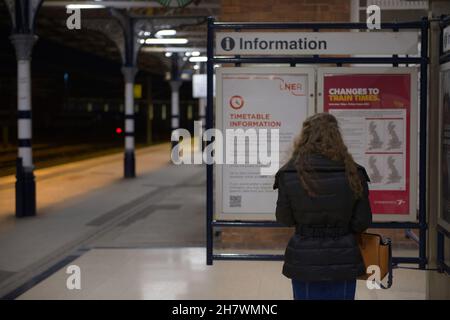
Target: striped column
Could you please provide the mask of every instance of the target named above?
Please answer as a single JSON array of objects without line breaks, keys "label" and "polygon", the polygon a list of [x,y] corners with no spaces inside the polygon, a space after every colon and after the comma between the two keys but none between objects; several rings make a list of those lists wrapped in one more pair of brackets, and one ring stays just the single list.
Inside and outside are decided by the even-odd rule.
[{"label": "striped column", "polygon": [[18,76],[18,92],[17,96],[18,102],[18,147],[18,156],[22,161],[22,165],[24,168],[32,170],[33,166],[32,157],[32,148],[31,144],[32,136],[32,127],[31,104],[31,85],[30,64],[30,60],[20,60],[17,62]]},{"label": "striped column", "polygon": [[[180,120],[179,99],[179,89],[181,85],[182,82],[179,80],[175,81],[171,81],[170,83],[171,89],[171,130],[172,132],[180,127]],[[172,142],[173,147],[178,142],[174,141],[176,142]]]},{"label": "striped column", "polygon": [[136,176],[135,169],[135,146],[134,129],[135,125],[134,120],[134,82],[135,76],[138,71],[136,67],[130,67],[126,66],[122,68],[122,72],[124,76],[125,84],[125,140],[124,163],[124,178],[132,178]]},{"label": "striped column", "polygon": [[32,160],[32,120],[31,87],[31,79],[30,68],[32,49],[37,37],[32,34],[13,34],[10,38],[16,50],[17,66],[17,102],[18,110],[17,114],[18,122],[18,152],[16,170],[16,217],[36,216],[36,193],[33,161]]}]

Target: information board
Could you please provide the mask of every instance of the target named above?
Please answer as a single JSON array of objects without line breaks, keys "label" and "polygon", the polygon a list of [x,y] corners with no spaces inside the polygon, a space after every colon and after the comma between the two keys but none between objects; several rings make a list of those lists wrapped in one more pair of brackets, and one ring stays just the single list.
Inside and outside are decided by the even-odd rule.
[{"label": "information board", "polygon": [[418,33],[414,31],[388,32],[273,32],[252,32],[243,31],[239,32],[217,32],[215,40],[216,55],[292,55],[296,56],[300,55],[329,54],[370,54],[374,55],[381,54],[417,54],[418,49],[417,45]]},{"label": "information board", "polygon": [[346,144],[357,163],[364,166],[371,180],[369,184],[371,205],[374,216],[373,221],[417,221],[417,177],[418,147],[417,112],[418,108],[417,97],[417,70],[413,68],[382,68],[378,67],[366,68],[351,67],[353,68],[323,68],[318,71],[318,111],[329,112],[337,117]]},{"label": "information board", "polygon": [[440,130],[441,134],[440,139],[440,171],[440,189],[438,223],[442,227],[450,233],[450,154],[450,62],[441,66],[440,75],[440,92],[439,96],[440,102]]},{"label": "information board", "polygon": [[[283,67],[251,68],[244,67],[234,68],[216,68],[217,87],[216,108],[216,128],[222,131],[225,140],[227,129],[268,129],[279,129],[279,163],[277,167],[287,161],[292,151],[293,139],[299,132],[306,117],[314,113],[314,70],[310,68]],[[261,174],[261,163],[247,164],[229,164],[215,165],[215,218],[222,220],[275,220],[275,211],[277,196],[277,191],[273,190],[274,176],[266,176]],[[249,150],[248,144],[245,149],[247,158]],[[230,141],[224,141],[224,145],[230,145]]]}]

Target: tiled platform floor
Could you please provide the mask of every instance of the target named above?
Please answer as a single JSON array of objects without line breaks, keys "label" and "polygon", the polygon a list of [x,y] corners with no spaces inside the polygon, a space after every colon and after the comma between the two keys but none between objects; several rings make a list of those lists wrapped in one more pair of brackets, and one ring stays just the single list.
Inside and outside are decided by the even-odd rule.
[{"label": "tiled platform floor", "polygon": [[[66,266],[19,297],[19,299],[292,299],[290,281],[281,275],[281,262],[235,261],[216,261],[213,266],[205,266],[205,248],[188,248],[166,249],[93,249],[71,263],[79,266],[81,271],[81,290],[68,290],[66,286],[67,277]],[[393,287],[388,290],[368,290],[363,281],[358,281],[357,299],[425,299],[425,272],[412,270],[395,270]]]}]

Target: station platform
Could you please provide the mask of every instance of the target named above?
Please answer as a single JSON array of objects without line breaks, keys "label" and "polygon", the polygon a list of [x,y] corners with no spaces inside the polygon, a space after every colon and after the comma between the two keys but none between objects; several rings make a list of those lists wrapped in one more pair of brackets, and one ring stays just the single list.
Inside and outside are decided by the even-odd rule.
[{"label": "station platform", "polygon": [[[292,299],[290,281],[281,275],[282,262],[238,261],[215,261],[213,266],[206,266],[205,247],[205,167],[201,165],[176,166],[170,163],[170,144],[162,144],[137,150],[137,177],[133,179],[122,179],[122,153],[57,166],[36,171],[38,208],[38,215],[32,218],[16,219],[14,215],[14,176],[0,178],[0,280],[0,297],[10,299]],[[368,290],[362,280],[358,282],[357,299],[425,299],[426,271],[395,269],[394,284],[390,290]],[[80,266],[81,278],[81,290],[69,290],[66,286],[68,265]]]},{"label": "station platform", "polygon": [[[205,264],[205,248],[196,248],[122,249],[100,248],[90,250],[72,262],[81,268],[81,290],[67,290],[65,286],[67,275],[64,267],[50,277],[18,297],[20,299],[130,299],[137,300],[146,299],[207,300],[212,299],[229,300],[279,300],[292,299],[292,291],[290,281],[281,275],[282,262],[236,261],[216,261],[212,267]],[[363,281],[358,281],[356,299],[372,300],[385,299],[425,299],[425,272],[408,270],[396,270],[395,275],[395,285],[390,290],[368,290]]]}]

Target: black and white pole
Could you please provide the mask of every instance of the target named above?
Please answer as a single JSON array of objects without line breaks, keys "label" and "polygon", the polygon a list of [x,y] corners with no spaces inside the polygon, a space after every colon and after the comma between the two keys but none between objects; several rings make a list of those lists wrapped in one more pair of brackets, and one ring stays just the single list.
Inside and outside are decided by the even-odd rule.
[{"label": "black and white pole", "polygon": [[[180,127],[180,118],[179,97],[179,89],[181,85],[181,81],[172,81],[170,82],[171,90],[171,128],[172,132]],[[173,142],[174,145],[177,142]]]},{"label": "black and white pole", "polygon": [[172,140],[172,148],[177,142],[177,137],[173,135],[174,130],[179,129],[180,125],[180,119],[179,96],[179,90],[181,86],[182,82],[181,82],[179,62],[179,57],[177,53],[173,53],[171,59],[171,78],[170,82],[171,92],[171,126],[172,138],[176,138]]},{"label": "black and white pole", "polygon": [[16,217],[36,216],[36,190],[32,157],[32,149],[31,145],[32,133],[31,74],[30,67],[32,50],[37,37],[34,33],[35,19],[43,0],[4,0],[10,14],[12,25],[12,34],[10,39],[15,49],[17,62],[17,98],[18,110],[17,114],[18,122],[18,153],[16,165]]},{"label": "black and white pole", "polygon": [[134,85],[135,77],[138,71],[137,64],[137,58],[143,39],[139,39],[138,34],[141,30],[140,24],[125,11],[121,11],[113,8],[110,12],[115,19],[109,23],[96,23],[91,25],[94,29],[98,29],[106,35],[116,43],[122,57],[123,66],[121,70],[124,77],[125,87],[125,114],[124,118],[125,124],[124,173],[124,178],[133,178],[136,176],[135,161],[135,134],[134,99]]},{"label": "black and white pole", "polygon": [[30,68],[32,49],[37,37],[32,34],[13,34],[10,38],[15,48],[17,61],[17,99],[18,111],[17,115],[18,121],[18,153],[16,165],[16,217],[32,216],[36,215],[36,192],[33,161],[32,158],[32,120],[31,87],[31,73]]},{"label": "black and white pole", "polygon": [[136,176],[135,167],[135,138],[134,134],[135,130],[134,111],[134,82],[136,74],[138,69],[136,67],[122,66],[122,72],[124,76],[125,84],[125,141],[124,164],[124,178],[132,178]]}]

